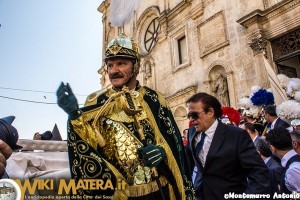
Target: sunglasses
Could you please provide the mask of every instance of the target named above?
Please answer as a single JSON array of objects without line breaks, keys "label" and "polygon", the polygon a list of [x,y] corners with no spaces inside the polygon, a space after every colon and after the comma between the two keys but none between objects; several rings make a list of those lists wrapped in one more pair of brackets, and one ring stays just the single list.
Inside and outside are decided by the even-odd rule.
[{"label": "sunglasses", "polygon": [[206,111],[195,112],[197,111],[188,113],[187,117],[188,117],[189,120],[191,118],[195,120],[199,119],[199,115],[203,112],[204,112]]}]

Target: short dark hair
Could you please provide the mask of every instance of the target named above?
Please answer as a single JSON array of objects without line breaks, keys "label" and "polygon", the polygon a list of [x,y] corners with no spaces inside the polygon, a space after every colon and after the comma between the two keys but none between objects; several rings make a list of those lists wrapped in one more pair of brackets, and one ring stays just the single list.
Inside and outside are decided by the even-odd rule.
[{"label": "short dark hair", "polygon": [[190,97],[186,102],[187,104],[190,103],[202,102],[204,106],[204,108],[203,108],[206,113],[209,111],[209,108],[213,108],[214,110],[214,116],[217,118],[221,118],[222,114],[221,104],[220,103],[217,98],[213,96],[206,93],[200,92],[201,93],[197,93]]},{"label": "short dark hair", "polygon": [[51,131],[47,131],[42,134],[41,135],[41,140],[51,140],[51,139],[53,136]]},{"label": "short dark hair", "polygon": [[269,130],[267,134],[266,135],[266,141],[271,145],[275,147],[276,149],[281,150],[291,150],[292,148],[292,141],[291,136],[288,130],[287,129],[282,127],[280,127],[273,129]]},{"label": "short dark hair", "polygon": [[251,133],[255,133],[255,127],[252,123],[248,122],[247,122],[243,124],[246,130],[248,130],[246,129],[250,130]]},{"label": "short dark hair", "polygon": [[269,105],[264,108],[264,112],[272,116],[277,116],[276,110],[276,106],[272,105]]},{"label": "short dark hair", "polygon": [[261,139],[257,139],[259,140],[255,140],[254,144],[258,152],[259,150],[260,154],[264,156],[265,157],[270,157],[272,154],[272,152],[268,144],[265,140]]},{"label": "short dark hair", "polygon": [[290,132],[291,137],[294,137],[299,144],[300,144],[300,131],[296,130],[292,130],[294,131]]}]

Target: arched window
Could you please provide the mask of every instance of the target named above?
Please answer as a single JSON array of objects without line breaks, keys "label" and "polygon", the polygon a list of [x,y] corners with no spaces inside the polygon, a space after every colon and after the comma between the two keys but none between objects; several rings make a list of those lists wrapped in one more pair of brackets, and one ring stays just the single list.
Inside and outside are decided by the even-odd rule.
[{"label": "arched window", "polygon": [[145,49],[149,52],[155,45],[158,39],[158,35],[159,29],[160,28],[158,18],[154,18],[156,19],[153,19],[147,28],[145,34],[144,39],[144,43]]}]

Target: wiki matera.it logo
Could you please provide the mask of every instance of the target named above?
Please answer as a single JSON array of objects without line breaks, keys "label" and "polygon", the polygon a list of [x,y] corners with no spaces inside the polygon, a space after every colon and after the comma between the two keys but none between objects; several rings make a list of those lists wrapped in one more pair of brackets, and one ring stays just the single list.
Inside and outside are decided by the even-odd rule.
[{"label": "wiki matera.it logo", "polygon": [[21,191],[19,186],[15,181],[8,179],[0,179],[0,200],[20,200],[21,195]]}]

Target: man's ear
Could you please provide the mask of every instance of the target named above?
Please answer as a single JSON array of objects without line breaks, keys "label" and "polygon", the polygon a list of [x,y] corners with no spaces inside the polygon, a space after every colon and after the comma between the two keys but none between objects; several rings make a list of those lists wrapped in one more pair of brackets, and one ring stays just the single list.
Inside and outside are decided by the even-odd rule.
[{"label": "man's ear", "polygon": [[210,107],[208,110],[207,114],[211,117],[213,117],[215,114],[215,110],[214,109]]},{"label": "man's ear", "polygon": [[298,146],[298,145],[297,141],[292,141],[293,150],[294,148],[295,150]]},{"label": "man's ear", "polygon": [[257,150],[258,153],[261,157],[261,152]]},{"label": "man's ear", "polygon": [[274,154],[275,151],[276,153],[276,148],[272,145],[270,145],[270,148],[273,154]]}]

